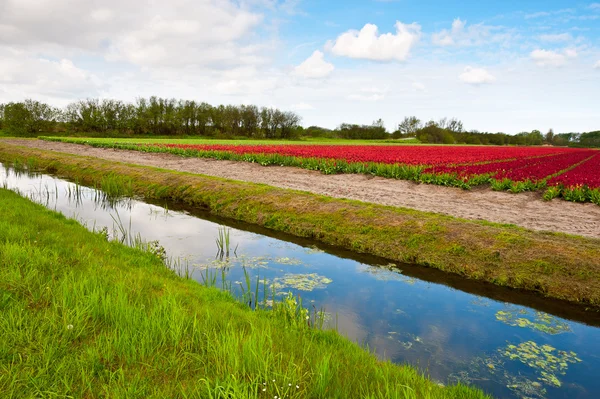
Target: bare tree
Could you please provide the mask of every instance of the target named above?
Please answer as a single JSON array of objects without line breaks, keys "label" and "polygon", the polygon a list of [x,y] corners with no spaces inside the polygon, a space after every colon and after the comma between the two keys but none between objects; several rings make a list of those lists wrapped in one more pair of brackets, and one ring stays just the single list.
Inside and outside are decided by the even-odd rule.
[{"label": "bare tree", "polygon": [[414,136],[419,129],[421,129],[422,125],[421,121],[415,116],[411,116],[409,117],[405,117],[403,121],[398,125],[398,130],[402,134],[408,136]]}]

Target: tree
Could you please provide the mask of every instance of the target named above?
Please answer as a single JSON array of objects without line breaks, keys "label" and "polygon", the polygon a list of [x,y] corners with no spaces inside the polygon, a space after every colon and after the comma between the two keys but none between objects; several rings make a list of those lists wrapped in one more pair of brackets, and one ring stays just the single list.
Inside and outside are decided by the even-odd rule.
[{"label": "tree", "polygon": [[549,144],[553,144],[554,134],[553,130],[551,129],[546,133],[545,138],[545,142]]},{"label": "tree", "polygon": [[451,132],[446,129],[439,127],[436,123],[430,124],[428,124],[417,132],[416,136],[421,142],[426,143],[449,144],[455,143],[455,140]]},{"label": "tree", "polygon": [[23,102],[17,103],[9,103],[4,106],[3,111],[3,124],[8,131],[12,134],[19,135],[32,135],[41,132],[47,132],[51,131],[59,118],[60,114],[60,110],[47,104],[28,99]]},{"label": "tree", "polygon": [[292,137],[301,120],[301,117],[293,112],[289,111],[283,113],[283,117],[280,124],[281,132],[281,138],[285,139]]},{"label": "tree", "polygon": [[2,130],[4,126],[4,116],[5,104],[0,104],[0,130]]},{"label": "tree", "polygon": [[398,130],[403,137],[414,137],[419,129],[421,129],[422,125],[421,121],[415,116],[411,116],[409,117],[405,117],[402,122],[398,126]]},{"label": "tree", "polygon": [[463,123],[459,120],[455,118],[453,118],[448,121],[447,120],[446,126],[445,128],[451,132],[455,133],[459,133],[463,132]]},{"label": "tree", "polygon": [[242,134],[248,137],[254,137],[258,135],[259,127],[260,116],[260,112],[257,106],[253,105],[245,106],[247,105],[242,105],[240,110],[241,118],[241,126]]}]

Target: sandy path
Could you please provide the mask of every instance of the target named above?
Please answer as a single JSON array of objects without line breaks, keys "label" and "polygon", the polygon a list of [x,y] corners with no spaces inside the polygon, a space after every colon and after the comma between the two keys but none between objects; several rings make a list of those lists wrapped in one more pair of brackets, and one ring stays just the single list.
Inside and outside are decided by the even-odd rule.
[{"label": "sandy path", "polygon": [[277,187],[301,190],[330,196],[446,214],[467,219],[509,223],[536,230],[553,231],[600,238],[600,206],[592,204],[577,204],[561,200],[543,201],[538,193],[527,193],[513,194],[483,189],[465,190],[362,175],[324,175],[318,172],[289,167],[266,167],[249,163],[197,158],[184,158],[169,154],[154,154],[132,151],[97,148],[83,145],[40,141],[9,139],[1,142],[42,149],[95,157],[103,159],[164,168],[232,179],[266,184]]}]

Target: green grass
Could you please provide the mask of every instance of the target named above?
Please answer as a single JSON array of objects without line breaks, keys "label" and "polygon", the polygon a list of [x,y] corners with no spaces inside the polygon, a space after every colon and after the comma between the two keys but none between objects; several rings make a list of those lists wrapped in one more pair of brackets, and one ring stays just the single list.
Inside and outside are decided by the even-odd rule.
[{"label": "green grass", "polygon": [[251,310],[226,293],[179,277],[152,254],[109,241],[101,233],[92,233],[77,223],[4,189],[0,189],[0,358],[0,390],[3,398],[94,398],[98,397],[125,398],[271,398],[275,396],[288,398],[484,398],[482,392],[462,386],[442,388],[431,382],[412,368],[379,361],[371,354],[332,331],[320,331],[288,318],[285,311]]},{"label": "green grass", "polygon": [[246,138],[230,139],[221,139],[205,137],[196,137],[194,136],[182,138],[172,137],[167,136],[161,137],[147,137],[141,138],[137,137],[125,138],[69,137],[58,137],[60,136],[46,137],[39,137],[43,139],[68,142],[103,144],[151,144],[160,143],[189,144],[224,144],[265,145],[302,144],[313,145],[318,144],[329,145],[333,144],[338,145],[412,145],[421,144],[417,139],[405,140],[360,140],[317,138],[309,138],[305,137],[294,140],[244,139]]},{"label": "green grass", "polygon": [[262,226],[270,229],[316,240],[355,251],[380,256],[391,260],[427,266],[473,279],[536,292],[543,295],[600,308],[600,240],[557,233],[536,232],[513,226],[487,222],[465,220],[443,215],[340,199],[263,185],[179,172],[15,146],[0,142],[0,161],[11,164],[17,161],[25,166],[32,157],[38,168],[95,187],[109,176],[128,185],[121,190],[151,199],[169,199],[207,210],[216,215]]}]

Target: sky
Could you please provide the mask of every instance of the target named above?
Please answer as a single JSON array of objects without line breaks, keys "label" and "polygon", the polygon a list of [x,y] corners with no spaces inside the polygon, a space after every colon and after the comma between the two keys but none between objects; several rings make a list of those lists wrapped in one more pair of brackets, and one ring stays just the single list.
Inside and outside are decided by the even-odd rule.
[{"label": "sky", "polygon": [[466,129],[513,134],[524,131],[582,132],[600,129],[600,3],[585,1],[528,0],[523,2],[380,0],[159,0],[0,0],[0,102],[19,101],[29,97],[58,106],[83,98],[109,98],[129,101],[153,95],[219,104],[253,104],[295,111],[301,116],[303,126],[317,125],[332,128],[342,123],[369,124],[381,118],[391,132],[404,117],[414,115],[425,121],[454,117],[462,120]]}]

